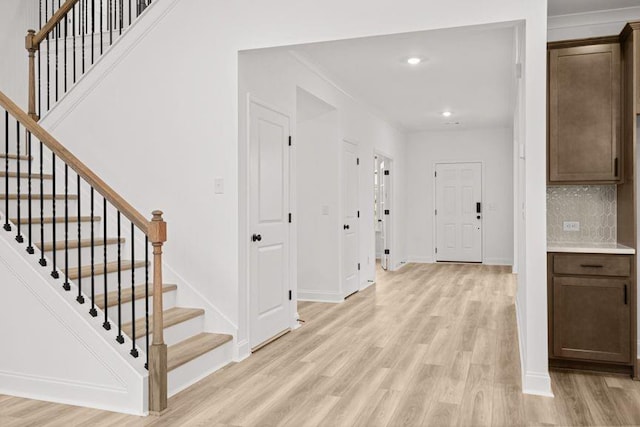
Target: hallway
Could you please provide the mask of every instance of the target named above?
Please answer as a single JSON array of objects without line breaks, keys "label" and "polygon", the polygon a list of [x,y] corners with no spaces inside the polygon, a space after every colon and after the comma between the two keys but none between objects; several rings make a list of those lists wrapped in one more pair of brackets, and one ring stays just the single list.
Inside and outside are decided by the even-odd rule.
[{"label": "hallway", "polygon": [[139,425],[264,426],[278,425],[299,426],[504,425],[621,425],[640,424],[640,384],[621,377],[584,374],[551,373],[556,399],[522,395],[520,391],[520,372],[514,304],[515,282],[507,267],[443,264],[412,264],[395,273],[378,269],[377,284],[351,297],[344,304],[299,303],[299,314],[305,322],[302,327],[260,350],[244,362],[227,367],[170,400],[169,409],[161,418],[142,418],[4,396],[0,396],[0,426],[50,425],[135,426]]}]

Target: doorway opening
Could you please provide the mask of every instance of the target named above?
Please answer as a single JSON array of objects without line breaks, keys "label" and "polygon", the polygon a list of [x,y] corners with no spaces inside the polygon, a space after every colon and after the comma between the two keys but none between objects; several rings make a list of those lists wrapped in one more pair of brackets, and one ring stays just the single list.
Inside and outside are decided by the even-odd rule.
[{"label": "doorway opening", "polygon": [[374,213],[376,261],[384,271],[389,270],[392,264],[391,257],[392,204],[391,165],[393,160],[381,154],[375,154],[374,159]]}]

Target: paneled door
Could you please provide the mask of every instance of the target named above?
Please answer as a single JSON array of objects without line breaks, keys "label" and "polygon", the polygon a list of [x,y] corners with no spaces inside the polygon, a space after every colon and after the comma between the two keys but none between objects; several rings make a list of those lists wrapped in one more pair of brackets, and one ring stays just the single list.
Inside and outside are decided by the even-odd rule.
[{"label": "paneled door", "polygon": [[289,211],[289,117],[254,102],[250,103],[249,162],[250,246],[250,346],[255,348],[289,329],[291,316],[290,287],[290,250],[288,217]]},{"label": "paneled door", "polygon": [[436,186],[436,204],[435,208],[436,228],[436,261],[467,262],[482,262],[482,168],[480,163],[441,163],[436,165],[435,178]]},{"label": "paneled door", "polygon": [[359,236],[358,221],[359,217],[358,196],[358,168],[359,162],[356,145],[347,141],[343,141],[342,170],[342,229],[340,230],[342,233],[342,290],[345,296],[347,296],[359,290],[359,267],[358,263],[359,245]]}]

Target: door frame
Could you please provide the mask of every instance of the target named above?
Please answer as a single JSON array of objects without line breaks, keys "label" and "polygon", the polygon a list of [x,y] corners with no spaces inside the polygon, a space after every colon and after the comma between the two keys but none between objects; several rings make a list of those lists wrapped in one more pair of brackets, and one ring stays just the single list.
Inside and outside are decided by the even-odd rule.
[{"label": "door frame", "polygon": [[[394,231],[394,218],[395,206],[396,206],[394,198],[394,175],[396,172],[394,167],[395,163],[393,157],[382,151],[374,149],[374,169],[375,167],[375,157],[378,156],[384,157],[389,162],[390,168],[388,196],[392,220],[389,223],[389,232],[387,237],[388,241],[388,248],[390,252],[388,260],[388,264],[387,271],[395,271],[396,267],[394,263],[395,248]],[[374,259],[375,257],[375,225],[374,223]],[[374,270],[374,278],[375,276],[375,268]]]},{"label": "door frame", "polygon": [[[340,293],[345,297],[347,296],[343,281],[344,277],[343,265],[341,261],[344,249],[342,230],[342,221],[344,217],[344,200],[345,186],[340,184],[338,207],[339,205],[339,221],[338,221],[340,237],[338,247],[339,245],[340,262],[338,263],[339,269]],[[358,160],[360,158],[360,144],[355,140],[343,137],[340,141],[339,162],[339,182],[342,184],[345,182],[344,169],[344,143],[354,144]],[[360,222],[363,216],[357,218],[356,224],[357,226],[357,260],[362,265],[360,245],[362,241]],[[357,172],[358,181],[356,187],[358,191],[357,200],[358,211],[361,212],[360,193],[360,168]],[[357,292],[363,289],[361,281],[362,274],[362,270],[358,270],[357,277],[358,288]]]},{"label": "door frame", "polygon": [[[295,115],[288,112],[283,108],[263,100],[249,92],[246,98],[246,119],[245,128],[246,136],[244,141],[246,154],[238,159],[245,164],[245,178],[246,186],[244,194],[240,193],[244,200],[246,208],[245,219],[241,225],[240,235],[245,242],[241,244],[244,254],[240,254],[239,265],[244,274],[244,283],[240,282],[240,286],[246,289],[244,301],[245,307],[246,337],[240,344],[238,359],[242,359],[250,355],[252,351],[251,340],[252,333],[251,310],[251,251],[252,245],[249,238],[251,234],[251,197],[250,180],[251,176],[250,163],[251,113],[251,107],[252,103],[273,111],[288,118],[289,122],[289,135],[294,138],[294,125]],[[292,221],[289,225],[289,230],[287,234],[289,251],[288,255],[290,264],[289,273],[289,280],[292,297],[289,303],[289,330],[299,328],[297,308],[297,277],[296,240],[297,230],[296,222]],[[295,219],[296,215],[295,208],[295,144],[291,144],[289,156],[289,192],[288,196],[289,210]],[[283,334],[278,334],[275,339]]]},{"label": "door frame", "polygon": [[485,175],[485,165],[483,161],[479,160],[457,160],[453,161],[442,160],[433,162],[431,176],[434,177],[432,191],[433,208],[432,217],[432,255],[433,263],[438,263],[436,251],[437,243],[437,218],[435,214],[435,210],[437,205],[437,196],[436,191],[437,189],[435,175],[437,165],[442,164],[459,164],[478,163],[481,167],[481,203],[483,207],[482,212],[481,249],[482,253],[481,258],[481,264],[485,264],[486,245],[485,230],[485,219],[484,215],[486,206],[485,201],[485,187],[486,179],[484,179]]}]

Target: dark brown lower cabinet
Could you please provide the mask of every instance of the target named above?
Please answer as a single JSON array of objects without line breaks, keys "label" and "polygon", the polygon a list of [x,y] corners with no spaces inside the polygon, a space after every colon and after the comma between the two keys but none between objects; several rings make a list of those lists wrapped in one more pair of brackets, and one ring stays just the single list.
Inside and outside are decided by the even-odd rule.
[{"label": "dark brown lower cabinet", "polygon": [[548,257],[549,339],[549,350],[550,366],[559,368],[580,369],[625,373],[635,376],[636,340],[636,317],[635,256],[628,255],[560,253],[549,253]]},{"label": "dark brown lower cabinet", "polygon": [[554,342],[553,355],[559,357],[610,362],[630,362],[630,321],[629,284],[628,280],[612,278],[553,277]]}]

